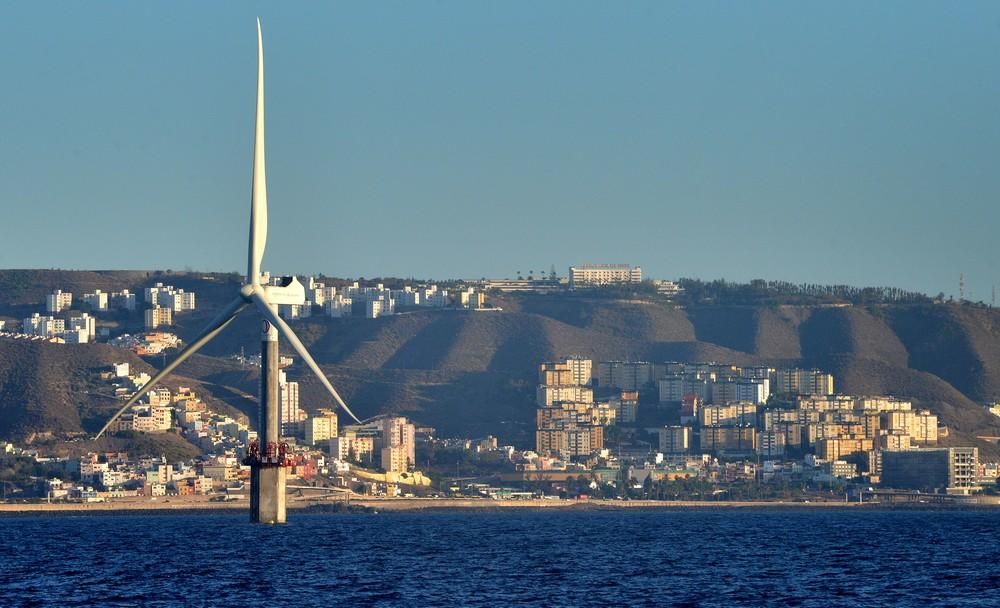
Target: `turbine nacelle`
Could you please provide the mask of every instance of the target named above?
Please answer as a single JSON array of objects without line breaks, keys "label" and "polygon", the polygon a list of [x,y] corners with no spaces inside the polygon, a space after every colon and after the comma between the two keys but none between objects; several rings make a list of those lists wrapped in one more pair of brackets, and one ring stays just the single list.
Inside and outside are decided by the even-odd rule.
[{"label": "turbine nacelle", "polygon": [[279,278],[279,285],[272,284],[261,287],[265,295],[265,299],[273,305],[304,305],[306,300],[305,295],[305,289],[295,276],[288,276]]}]

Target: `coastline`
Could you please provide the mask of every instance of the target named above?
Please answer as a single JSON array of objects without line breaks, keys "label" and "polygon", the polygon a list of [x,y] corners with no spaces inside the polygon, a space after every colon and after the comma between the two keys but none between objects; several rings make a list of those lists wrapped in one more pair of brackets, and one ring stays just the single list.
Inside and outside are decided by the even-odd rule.
[{"label": "coastline", "polygon": [[[294,500],[288,503],[288,511],[304,513],[398,512],[464,511],[469,512],[492,512],[526,510],[555,512],[564,511],[580,512],[599,511],[720,509],[783,509],[806,510],[849,509],[855,510],[920,509],[926,510],[989,509],[1000,507],[999,503],[968,500],[945,503],[910,503],[892,504],[877,502],[862,503],[838,501],[801,502],[785,501],[666,501],[644,500],[552,500],[548,499],[498,500],[466,498],[357,498],[350,501]],[[201,513],[208,514],[249,511],[249,500],[214,502],[207,500],[188,500],[169,499],[154,501],[147,500],[117,501],[98,503],[0,503],[0,517],[40,516],[127,515],[131,514],[161,515]]]}]

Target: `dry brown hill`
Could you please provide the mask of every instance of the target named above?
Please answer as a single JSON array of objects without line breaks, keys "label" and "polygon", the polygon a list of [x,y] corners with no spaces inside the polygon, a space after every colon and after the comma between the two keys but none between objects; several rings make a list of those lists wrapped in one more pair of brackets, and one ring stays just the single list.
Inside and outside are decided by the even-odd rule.
[{"label": "dry brown hill", "polygon": [[[434,425],[449,434],[497,433],[523,438],[531,425],[535,369],[538,361],[578,354],[596,359],[701,360],[816,366],[834,371],[839,389],[855,392],[888,392],[913,398],[941,414],[941,420],[961,433],[996,432],[996,425],[980,403],[1000,397],[1000,317],[996,311],[969,305],[929,304],[862,306],[677,306],[659,303],[564,294],[540,296],[503,295],[494,299],[504,312],[424,311],[371,320],[314,318],[292,323],[346,397],[363,417],[388,410],[411,412],[419,422]],[[100,346],[0,345],[0,437],[47,427],[63,430],[92,429],[107,407],[83,379],[87,370],[121,357]],[[238,276],[194,273],[0,271],[0,314],[15,315],[40,304],[45,294],[57,287],[81,293],[95,289],[139,289],[157,280],[198,292],[199,311],[177,316],[177,333],[189,340],[234,294]],[[205,395],[253,414],[257,372],[221,358],[239,352],[258,353],[259,322],[252,312],[241,317],[198,357],[181,367],[177,382],[199,382]],[[309,410],[332,405],[318,384],[297,366],[288,373],[302,383],[303,404]]]}]

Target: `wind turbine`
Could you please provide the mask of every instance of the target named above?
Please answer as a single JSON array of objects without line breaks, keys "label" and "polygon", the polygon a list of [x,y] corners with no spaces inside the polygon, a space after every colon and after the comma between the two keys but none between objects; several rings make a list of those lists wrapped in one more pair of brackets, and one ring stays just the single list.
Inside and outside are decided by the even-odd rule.
[{"label": "wind turbine", "polygon": [[246,308],[254,305],[263,318],[259,437],[264,438],[255,451],[251,445],[250,463],[252,470],[251,518],[256,522],[284,523],[284,455],[279,442],[278,334],[283,336],[345,412],[358,422],[356,417],[326,377],[295,333],[277,313],[278,304],[305,304],[305,290],[295,277],[283,277],[280,285],[261,285],[261,265],[267,238],[267,204],[265,162],[263,53],[261,26],[259,17],[257,21],[258,45],[258,58],[256,112],[254,138],[247,278],[237,297],[222,310],[176,357],[133,395],[98,432],[94,439],[100,438],[117,419],[160,382],[163,378],[214,338]]}]

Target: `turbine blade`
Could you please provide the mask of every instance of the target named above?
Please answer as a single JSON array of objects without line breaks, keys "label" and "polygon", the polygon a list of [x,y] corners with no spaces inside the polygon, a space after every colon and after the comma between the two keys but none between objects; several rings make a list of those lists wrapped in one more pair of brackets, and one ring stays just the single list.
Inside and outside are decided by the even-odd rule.
[{"label": "turbine blade", "polygon": [[254,291],[253,298],[264,317],[274,325],[313,372],[327,390],[331,394],[342,409],[355,421],[359,423],[361,422],[350,409],[332,385],[304,346],[287,323],[274,311],[265,296],[259,291]]},{"label": "turbine blade", "polygon": [[262,36],[260,20],[258,17],[258,51],[257,94],[253,157],[251,211],[248,252],[248,283],[255,286],[259,285],[261,265],[266,243],[268,218],[267,216],[264,120],[264,73]]},{"label": "turbine blade", "polygon": [[93,439],[99,439],[111,425],[115,421],[141,398],[156,386],[158,382],[222,331],[249,303],[241,296],[228,305],[217,317],[212,320],[195,340],[190,343],[180,352],[176,358],[161,370],[126,402],[102,428]]}]

